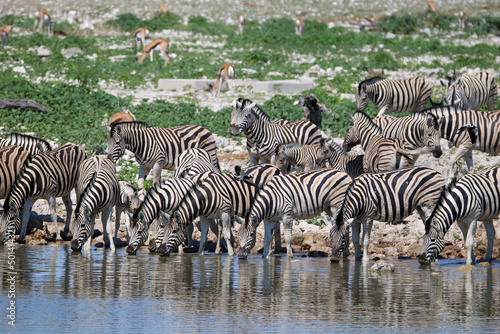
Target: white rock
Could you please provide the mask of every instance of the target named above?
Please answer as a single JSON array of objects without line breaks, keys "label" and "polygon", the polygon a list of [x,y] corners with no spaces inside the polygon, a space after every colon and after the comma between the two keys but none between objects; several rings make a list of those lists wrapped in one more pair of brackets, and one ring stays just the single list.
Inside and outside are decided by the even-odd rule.
[{"label": "white rock", "polygon": [[24,74],[26,73],[26,69],[24,67],[20,66],[16,67],[15,66],[12,70],[15,72],[19,73]]}]

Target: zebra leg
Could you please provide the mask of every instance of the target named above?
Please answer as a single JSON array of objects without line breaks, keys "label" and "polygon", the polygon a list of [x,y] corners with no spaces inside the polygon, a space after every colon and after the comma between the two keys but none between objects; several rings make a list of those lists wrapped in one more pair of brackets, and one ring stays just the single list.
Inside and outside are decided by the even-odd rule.
[{"label": "zebra leg", "polygon": [[487,236],[487,242],[488,240],[487,247],[487,251],[484,260],[488,262],[491,262],[492,258],[492,254],[494,241],[495,233],[494,225],[492,220],[488,220],[483,222],[483,224],[485,228]]},{"label": "zebra leg", "polygon": [[187,247],[189,248],[193,247],[193,241],[192,237],[194,230],[194,223],[187,225],[185,232],[185,236],[187,240]]},{"label": "zebra leg", "polygon": [[25,202],[22,215],[22,221],[20,235],[16,242],[21,243],[24,239],[26,235],[27,228],[30,215],[32,208],[33,205],[36,200],[32,199],[30,199]]},{"label": "zebra leg", "polygon": [[274,240],[275,244],[274,249],[275,254],[277,254],[281,253],[281,230],[280,228],[281,222],[277,221],[279,222],[274,223],[273,231],[274,235]]},{"label": "zebra leg", "polygon": [[[120,226],[121,216],[123,209],[120,205],[117,204],[115,207],[115,220],[113,234],[113,238],[117,238],[117,234]],[[129,240],[129,226],[127,226],[127,243]],[[126,214],[126,218],[127,220],[127,216]]]},{"label": "zebra leg", "polygon": [[360,248],[360,233],[361,225],[359,222],[355,221],[352,224],[352,239],[355,251],[355,260],[358,261],[362,260],[362,256]]},{"label": "zebra leg", "polygon": [[469,141],[469,143],[466,143],[460,144],[455,153],[452,157],[451,159],[450,170],[450,174],[451,174],[456,163],[458,159],[460,159],[463,155],[465,159],[469,170],[473,168],[472,153],[472,145]]},{"label": "zebra leg", "polygon": [[57,221],[56,204],[56,197],[51,195],[47,199],[48,203],[51,213],[51,217],[54,224],[56,236],[56,241],[62,241],[62,239],[60,235],[60,232]]},{"label": "zebra leg", "polygon": [[275,226],[275,223],[270,221],[266,219],[264,219],[264,226],[265,230],[264,239],[264,248],[262,257],[264,258],[268,258],[271,254],[271,250],[272,238],[273,230]]},{"label": "zebra leg", "polygon": [[63,232],[63,234],[66,238],[69,231],[70,227],[72,212],[73,211],[72,206],[71,193],[66,194],[68,195],[62,197],[63,201],[65,205],[67,215],[66,218],[65,226]]},{"label": "zebra leg", "polygon": [[222,227],[224,238],[226,242],[226,246],[228,251],[228,255],[232,256],[233,254],[234,256],[234,251],[231,242],[231,214],[228,212],[223,212],[221,216],[222,223]]},{"label": "zebra leg", "polygon": [[155,163],[153,167],[153,177],[154,183],[156,183],[160,182],[161,178],[162,167],[159,163]]},{"label": "zebra leg", "polygon": [[144,187],[144,181],[146,177],[149,173],[151,169],[147,167],[143,166],[140,166],[139,168],[139,172],[138,176],[137,183],[139,190],[142,190]]},{"label": "zebra leg", "polygon": [[283,217],[284,234],[287,250],[287,256],[293,257],[293,252],[291,244],[292,240],[292,235],[293,219],[293,215],[289,213],[286,213]]},{"label": "zebra leg", "polygon": [[468,223],[461,221],[457,221],[460,228],[464,237],[464,241],[467,254],[466,265],[471,265],[475,262],[475,258],[473,252],[473,248],[474,238],[477,226],[477,219],[474,219]]},{"label": "zebra leg", "polygon": [[102,210],[101,219],[103,227],[103,232],[104,234],[103,239],[104,243],[106,243],[106,239],[108,239],[110,246],[111,250],[115,251],[115,247],[112,230],[110,221],[108,221],[113,207],[110,204],[110,206],[103,211]]},{"label": "zebra leg", "polygon": [[373,219],[369,218],[364,221],[363,226],[363,234],[362,238],[363,250],[363,262],[369,261],[369,255],[368,251],[370,239],[371,230],[373,223]]},{"label": "zebra leg", "polygon": [[260,159],[260,155],[257,153],[249,152],[250,158],[250,165],[254,165],[258,164]]},{"label": "zebra leg", "polygon": [[222,232],[222,222],[219,220],[221,219],[214,219],[210,221],[210,228],[212,231],[217,237],[217,241],[215,251],[216,254],[220,254],[221,252]]},{"label": "zebra leg", "polygon": [[[90,222],[91,226],[90,233],[87,239],[87,240],[83,246],[84,251],[86,252],[90,252],[91,250],[91,244],[94,232],[95,222],[95,214],[92,214],[90,218]],[[103,240],[104,242],[104,239]]]},{"label": "zebra leg", "polygon": [[209,231],[210,223],[211,221],[203,217],[200,217],[200,221],[201,229],[200,227],[201,235],[199,245],[198,255],[204,255],[204,251],[205,249],[207,237]]}]

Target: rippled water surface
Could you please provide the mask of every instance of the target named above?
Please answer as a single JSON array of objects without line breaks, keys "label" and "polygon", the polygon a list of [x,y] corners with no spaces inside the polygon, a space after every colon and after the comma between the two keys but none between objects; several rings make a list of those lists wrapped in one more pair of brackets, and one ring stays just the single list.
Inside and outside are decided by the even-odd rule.
[{"label": "rippled water surface", "polygon": [[[442,332],[493,333],[498,331],[500,320],[500,262],[494,263],[489,267],[477,267],[472,273],[457,270],[465,261],[442,260],[431,267],[420,267],[415,260],[390,260],[396,267],[395,273],[372,273],[367,265],[351,261],[333,265],[326,258],[280,257],[264,260],[255,254],[246,261],[224,255],[176,255],[169,258],[161,258],[143,251],[134,256],[128,256],[123,248],[115,254],[108,250],[93,250],[89,255],[72,252],[68,245],[57,247],[48,246],[34,247],[19,246],[15,251],[16,273],[16,329],[25,332],[88,332],[124,330],[128,332],[236,332],[255,333],[270,332],[305,333],[360,332],[364,333],[383,332]],[[10,300],[7,263],[8,247],[0,248],[0,259],[2,276],[0,294],[2,303],[0,309],[5,310]],[[1,317],[0,333],[12,329],[7,324],[6,311],[0,311],[6,314]]]}]

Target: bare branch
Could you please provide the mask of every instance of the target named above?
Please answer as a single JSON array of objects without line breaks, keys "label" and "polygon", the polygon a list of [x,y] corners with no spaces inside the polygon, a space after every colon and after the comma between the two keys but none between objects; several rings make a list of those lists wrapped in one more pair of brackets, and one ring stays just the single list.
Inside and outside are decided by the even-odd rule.
[{"label": "bare branch", "polygon": [[20,100],[6,99],[2,99],[4,100],[0,100],[0,109],[32,109],[36,111],[44,112],[45,113],[51,112],[51,110],[40,104],[34,101],[30,100]]}]

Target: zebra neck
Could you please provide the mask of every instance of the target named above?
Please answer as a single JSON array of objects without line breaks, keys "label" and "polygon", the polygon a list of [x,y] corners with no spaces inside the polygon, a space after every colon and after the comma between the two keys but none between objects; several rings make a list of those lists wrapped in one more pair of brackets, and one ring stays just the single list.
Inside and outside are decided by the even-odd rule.
[{"label": "zebra neck", "polygon": [[374,126],[369,125],[362,123],[358,123],[358,127],[360,134],[360,140],[363,147],[366,151],[366,149],[370,143],[377,139],[381,137],[381,135],[375,132],[376,130]]},{"label": "zebra neck", "polygon": [[375,84],[367,85],[365,86],[367,95],[371,101],[374,101],[378,108],[378,104],[376,104],[380,101],[376,101],[379,99],[379,91],[380,93],[379,85]]}]

